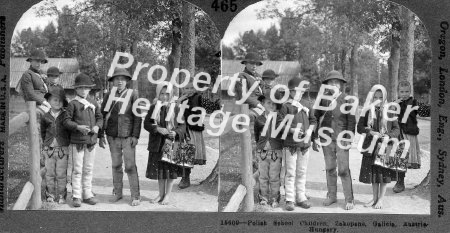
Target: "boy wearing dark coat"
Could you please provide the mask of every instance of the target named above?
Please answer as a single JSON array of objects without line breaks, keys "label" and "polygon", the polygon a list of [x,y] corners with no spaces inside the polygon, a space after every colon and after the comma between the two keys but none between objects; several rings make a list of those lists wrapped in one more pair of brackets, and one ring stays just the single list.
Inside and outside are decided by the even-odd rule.
[{"label": "boy wearing dark coat", "polygon": [[89,76],[83,73],[76,75],[74,87],[77,96],[69,103],[64,121],[64,125],[70,132],[70,145],[73,157],[73,172],[72,177],[73,207],[81,207],[81,201],[94,206],[97,202],[92,191],[92,182],[95,154],[99,131],[103,125],[103,117],[101,113],[100,108],[95,100],[89,97],[89,92],[95,85]]}]

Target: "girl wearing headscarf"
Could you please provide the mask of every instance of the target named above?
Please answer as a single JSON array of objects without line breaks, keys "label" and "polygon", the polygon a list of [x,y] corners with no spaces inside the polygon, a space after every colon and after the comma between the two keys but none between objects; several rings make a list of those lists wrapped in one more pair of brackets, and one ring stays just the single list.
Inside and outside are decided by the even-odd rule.
[{"label": "girl wearing headscarf", "polygon": [[366,135],[362,145],[363,150],[368,150],[363,152],[362,151],[363,158],[362,158],[359,181],[368,184],[372,184],[373,194],[373,199],[364,205],[366,207],[372,207],[377,209],[381,209],[383,204],[383,200],[386,190],[386,185],[392,181],[396,181],[397,176],[395,171],[374,164],[375,158],[374,148],[376,143],[379,139],[397,138],[399,134],[399,126],[397,121],[388,121],[383,115],[383,110],[387,103],[385,87],[381,85],[375,85],[369,93],[369,99],[372,94],[373,96],[372,103],[379,100],[380,102],[366,111],[364,116],[361,116],[357,125],[357,133]]},{"label": "girl wearing headscarf", "polygon": [[[149,153],[148,162],[146,173],[146,177],[150,179],[158,180],[159,188],[159,195],[155,198],[151,200],[151,204],[157,202],[163,205],[167,205],[169,202],[169,197],[172,190],[173,183],[178,177],[182,176],[182,168],[174,164],[168,163],[161,160],[163,154],[162,149],[166,139],[178,141],[185,136],[185,125],[180,123],[176,120],[179,110],[176,106],[174,112],[170,111],[171,105],[176,103],[172,101],[173,93],[173,85],[170,83],[165,81],[157,85],[156,92],[156,100],[149,110],[144,122],[144,129],[150,132],[149,138],[148,149]],[[162,106],[160,110],[155,108],[160,100]],[[154,116],[153,112],[159,110]]]}]

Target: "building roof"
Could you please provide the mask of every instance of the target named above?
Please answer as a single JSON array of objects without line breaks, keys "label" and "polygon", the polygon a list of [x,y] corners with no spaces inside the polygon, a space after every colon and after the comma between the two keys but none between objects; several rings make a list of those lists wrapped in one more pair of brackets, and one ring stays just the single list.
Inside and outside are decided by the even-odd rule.
[{"label": "building roof", "polygon": [[[74,83],[75,76],[79,73],[79,64],[76,58],[48,58],[48,63],[44,64],[41,64],[41,68],[45,73],[49,67],[54,66],[58,67],[62,73],[60,77],[60,82],[62,86],[66,89],[70,89]],[[29,69],[30,63],[26,61],[27,57],[12,57],[10,60],[10,88],[15,88],[23,73],[28,69]]]},{"label": "building roof", "polygon": [[[298,61],[266,61],[262,61],[263,65],[258,67],[257,68],[257,72],[261,74],[267,69],[271,69],[275,71],[279,76],[274,83],[287,85],[289,79],[300,76],[301,67]],[[240,60],[222,60],[222,67],[221,69],[222,73],[222,77],[228,76],[231,77],[236,73],[242,72],[244,68],[244,65],[242,65]],[[230,83],[228,79],[221,84],[222,90],[227,90]]]}]

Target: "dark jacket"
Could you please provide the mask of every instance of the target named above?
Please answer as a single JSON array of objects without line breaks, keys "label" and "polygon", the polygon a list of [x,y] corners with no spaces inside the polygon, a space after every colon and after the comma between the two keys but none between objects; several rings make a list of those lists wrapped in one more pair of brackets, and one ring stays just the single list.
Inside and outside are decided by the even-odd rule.
[{"label": "dark jacket", "polygon": [[88,125],[91,129],[95,126],[99,126],[99,132],[103,126],[103,117],[101,113],[100,108],[95,100],[87,96],[88,101],[95,106],[95,112],[90,108],[85,109],[83,104],[75,99],[71,101],[68,105],[66,112],[65,118],[63,123],[66,128],[71,131],[70,138],[70,142],[73,144],[83,144],[92,145],[97,143],[98,134],[91,132],[87,135],[83,135],[80,131],[76,130],[78,125]]},{"label": "dark jacket", "polygon": [[[157,125],[154,119],[151,118],[155,107],[156,106],[152,104],[144,121],[144,129],[150,133],[149,136],[148,148],[147,148],[149,152],[154,152],[159,153],[163,147],[166,137],[157,131]],[[179,109],[180,108],[176,107],[174,112],[175,116],[175,125],[173,131],[177,133],[176,140],[180,140],[180,137],[184,139],[186,132],[186,127],[184,124],[180,124],[176,119],[178,117]],[[164,119],[167,112],[167,109],[164,107],[162,107],[160,113],[162,117],[159,119]]]},{"label": "dark jacket", "polygon": [[[320,118],[325,115],[322,122],[320,126],[316,127],[315,138],[319,136],[318,132],[321,127],[327,127],[332,129],[334,133],[330,133],[327,129],[323,132],[327,135],[330,136],[333,141],[336,141],[337,137],[341,132],[347,130],[355,133],[356,123],[355,115],[349,114],[343,114],[340,109],[341,105],[347,103],[353,103],[349,100],[345,100],[346,95],[343,92],[336,100],[336,107],[332,110],[325,111],[316,109],[314,110],[314,114],[316,118],[318,124],[320,124]],[[322,100],[320,106],[328,106],[332,102],[328,100]],[[351,137],[347,134],[344,135],[345,139]],[[346,110],[350,110],[351,106],[347,106]]]},{"label": "dark jacket", "polygon": [[[196,93],[195,94],[188,98],[188,102],[189,108],[185,110],[184,114],[184,118],[186,121],[186,126],[190,129],[196,131],[202,131],[204,130],[204,126],[202,123],[201,126],[200,126],[196,124],[194,125],[189,124],[187,121],[187,120],[189,116],[194,114],[197,115],[201,115],[201,110],[192,111],[194,110],[191,110],[195,107],[204,107],[201,105],[202,99],[202,98],[200,94]],[[198,120],[198,117],[193,117],[193,120],[194,122]]]},{"label": "dark jacket", "polygon": [[[365,139],[363,143],[363,149],[365,149],[369,147],[372,141],[373,137],[369,132],[374,131],[379,132],[379,126],[374,127],[375,129],[370,128],[367,126],[368,122],[368,119],[369,111],[367,111],[364,116],[360,117],[360,118],[357,125],[357,131],[360,135],[361,134],[365,133],[366,135]],[[398,138],[400,131],[400,129],[397,121],[393,120],[395,121],[387,121],[387,130],[386,134],[391,138]],[[382,113],[377,111],[377,115],[377,120],[375,120],[379,125],[380,123],[378,119],[382,119],[381,118]]]},{"label": "dark jacket", "polygon": [[[245,68],[244,71],[239,73],[238,78],[241,80],[236,82],[235,86],[236,96],[237,100],[238,100],[242,99],[243,93],[243,82],[246,82],[246,86],[247,90],[245,91],[248,91],[261,76],[257,73],[253,74]],[[245,101],[244,103],[248,104],[250,108],[254,108],[259,104],[258,97],[262,95],[262,90],[259,85],[256,88]]]},{"label": "dark jacket", "polygon": [[[142,118],[135,115],[132,109],[133,105],[138,98],[138,94],[137,90],[132,90],[133,92],[127,105],[124,114],[119,113],[122,107],[123,102],[117,102],[113,108],[114,100],[110,106],[109,112],[111,112],[108,122],[104,122],[104,126],[100,133],[99,132],[99,137],[103,137],[105,131],[107,136],[118,137],[122,138],[131,137],[139,138],[141,129]],[[103,115],[103,120],[107,120],[105,118],[108,112],[104,110],[109,98],[111,93],[109,92],[104,99],[101,107],[101,111]],[[122,93],[116,92],[115,96],[120,97]],[[125,92],[123,99],[127,94]],[[123,91],[127,91],[127,89]]]},{"label": "dark jacket", "polygon": [[41,124],[40,128],[41,132],[41,136],[43,140],[43,146],[50,146],[55,138],[59,146],[69,146],[70,142],[70,132],[63,126],[63,122],[65,117],[66,111],[62,109],[60,114],[58,115],[56,119],[52,116],[50,112],[45,113],[41,119]]},{"label": "dark jacket", "polygon": [[40,72],[34,68],[30,67],[27,71],[25,71],[20,80],[19,79],[21,91],[23,92],[23,97],[25,101],[35,101],[37,105],[41,104],[45,101],[44,96],[47,91],[44,85],[45,85],[44,81],[43,80],[40,76]]},{"label": "dark jacket", "polygon": [[402,131],[402,133],[410,135],[418,135],[419,131],[417,119],[417,110],[414,110],[410,112],[407,118],[407,121],[404,123],[401,122],[403,118],[406,111],[408,105],[411,105],[411,108],[417,106],[418,106],[418,104],[417,100],[412,97],[411,97],[406,100],[399,103],[399,104],[401,108],[400,113],[398,117],[398,122]]},{"label": "dark jacket", "polygon": [[281,150],[282,148],[283,142],[282,137],[285,127],[282,127],[281,131],[277,134],[275,138],[271,137],[272,129],[274,122],[277,129],[280,124],[283,121],[284,117],[279,111],[275,120],[272,118],[269,125],[267,130],[265,136],[262,136],[261,133],[266,124],[267,119],[265,114],[262,114],[257,117],[254,124],[254,131],[255,141],[257,142],[256,149],[259,150],[263,150],[268,140],[272,150]]},{"label": "dark jacket", "polygon": [[[312,125],[317,125],[316,117],[315,117],[313,112],[311,108],[302,103],[303,106],[309,109],[308,113],[304,110],[298,112],[298,108],[290,103],[284,103],[280,111],[285,115],[290,114],[295,116],[292,122],[291,128],[296,128],[298,123],[302,124],[301,128],[304,133],[300,138],[306,137],[307,129]],[[290,148],[288,147],[293,147],[305,149],[310,147],[311,143],[310,143],[315,137],[314,133],[315,127],[314,128],[311,137],[308,143],[303,142],[296,142],[294,139],[294,134],[289,132],[284,142],[283,147]]]}]

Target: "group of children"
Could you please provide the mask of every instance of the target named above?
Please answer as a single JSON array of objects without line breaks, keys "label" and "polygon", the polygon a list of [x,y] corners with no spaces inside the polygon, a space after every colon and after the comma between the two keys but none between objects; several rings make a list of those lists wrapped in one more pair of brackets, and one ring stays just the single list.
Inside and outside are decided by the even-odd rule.
[{"label": "group of children", "polygon": [[[383,108],[387,102],[387,96],[381,85],[376,85],[371,91],[374,95],[372,102],[379,99],[380,103],[360,117],[358,124],[354,115],[342,113],[340,107],[344,104],[349,105],[342,92],[345,80],[338,71],[330,71],[323,83],[336,87],[340,92],[337,98],[333,100],[338,105],[332,110],[328,111],[312,110],[301,98],[302,94],[296,96],[296,87],[301,83],[301,78],[294,78],[288,81],[289,98],[285,103],[281,104],[274,103],[270,97],[270,88],[257,98],[264,112],[254,119],[254,132],[256,143],[256,153],[258,161],[259,185],[259,201],[261,205],[269,205],[274,208],[279,206],[281,194],[285,195],[285,210],[292,211],[297,206],[306,209],[312,207],[306,192],[306,174],[311,144],[315,151],[319,151],[320,145],[327,140],[318,134],[320,127],[328,127],[333,129],[334,133],[326,133],[332,142],[323,147],[326,170],[327,188],[327,197],[323,203],[325,207],[337,202],[337,175],[341,178],[345,199],[345,210],[354,209],[354,201],[351,175],[349,165],[349,155],[350,143],[342,143],[345,147],[341,147],[337,141],[337,135],[344,130],[368,135],[364,138],[363,148],[367,150],[374,136],[382,139],[397,138],[410,140],[410,146],[408,156],[408,169],[420,169],[420,150],[417,136],[419,132],[416,115],[429,116],[429,105],[419,104],[411,95],[411,87],[408,81],[399,81],[399,99],[395,101],[400,105],[401,109],[398,120],[388,121],[382,116]],[[393,190],[397,193],[405,190],[404,183],[405,172],[401,172],[382,167],[374,164],[375,154],[371,152],[363,152],[359,181],[363,183],[372,184],[373,190],[373,199],[364,206],[378,209],[382,208],[387,182],[398,181]],[[275,137],[271,137],[272,129],[278,127],[288,113],[294,116],[286,138],[282,140],[283,128]],[[401,122],[408,105],[419,106],[408,115],[406,122]],[[268,126],[266,120],[272,112],[276,112],[277,116],[271,120]],[[263,72],[262,86],[267,85],[264,79],[264,73],[272,73],[272,70]],[[333,101],[323,101],[320,106],[328,106]],[[308,132],[310,124],[316,126],[312,132]],[[295,129],[298,123],[302,123],[300,129]],[[306,140],[296,142],[295,137]]]}]

